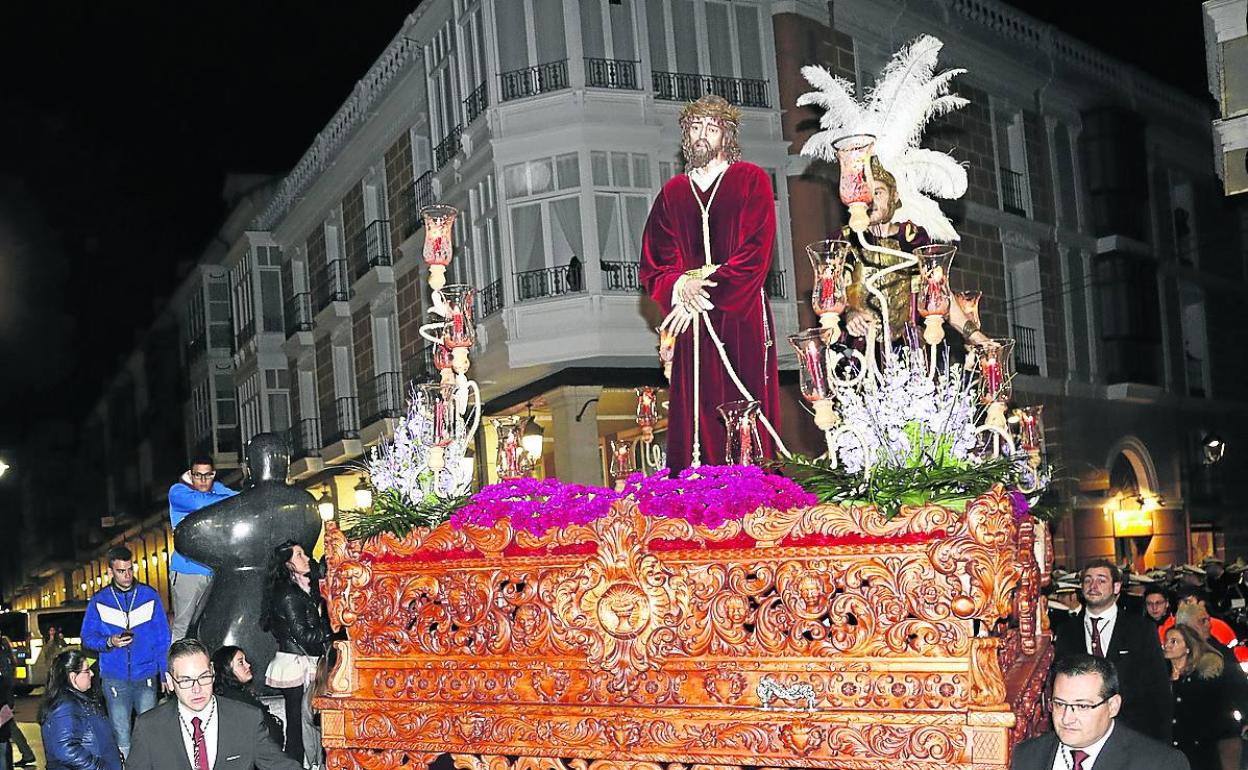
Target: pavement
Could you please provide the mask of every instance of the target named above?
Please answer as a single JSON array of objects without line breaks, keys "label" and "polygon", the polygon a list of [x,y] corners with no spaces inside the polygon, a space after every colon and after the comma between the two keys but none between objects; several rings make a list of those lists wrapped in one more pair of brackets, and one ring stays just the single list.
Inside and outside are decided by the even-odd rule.
[{"label": "pavement", "polygon": [[[31,695],[17,698],[15,710],[16,727],[22,731],[37,759],[36,765],[27,767],[37,767],[42,768],[46,767],[41,736],[40,727],[36,721],[37,712],[41,695]],[[13,754],[13,760],[18,761],[20,757],[15,748]]]}]

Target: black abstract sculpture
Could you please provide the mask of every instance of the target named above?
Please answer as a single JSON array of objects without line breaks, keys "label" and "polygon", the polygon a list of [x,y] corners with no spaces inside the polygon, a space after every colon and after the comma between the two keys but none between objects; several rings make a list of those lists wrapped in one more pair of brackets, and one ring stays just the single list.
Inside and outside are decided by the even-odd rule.
[{"label": "black abstract sculpture", "polygon": [[248,486],[239,494],[188,515],[175,529],[175,547],[183,554],[213,569],[214,578],[194,633],[211,651],[228,644],[242,647],[252,664],[257,690],[263,690],[264,673],[277,648],[273,636],[260,625],[266,568],[273,549],[287,539],[298,542],[311,555],[321,527],[316,500],[308,491],[286,485],[290,454],[286,442],[277,434],[265,433],[256,435],[247,445]]}]

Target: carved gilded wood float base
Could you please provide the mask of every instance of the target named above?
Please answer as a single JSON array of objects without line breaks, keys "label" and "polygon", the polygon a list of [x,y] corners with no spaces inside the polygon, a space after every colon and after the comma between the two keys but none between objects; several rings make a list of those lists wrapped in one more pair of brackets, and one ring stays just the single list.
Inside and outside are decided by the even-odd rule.
[{"label": "carved gilded wood float base", "polygon": [[1013,743],[1043,726],[1039,686],[1052,654],[1041,632],[1037,599],[1044,569],[1035,556],[1035,522],[1015,520],[1009,497],[999,488],[956,511],[935,506],[911,509],[888,521],[873,509],[824,506],[791,512],[762,511],[712,531],[678,520],[649,518],[623,503],[600,521],[532,536],[502,522],[491,529],[441,527],[365,544],[349,543],[331,526],[326,538],[331,573],[323,586],[334,622],[349,629],[327,697],[319,699],[330,768],[418,767],[447,752],[463,770],[691,770],[698,767],[1004,768]]}]

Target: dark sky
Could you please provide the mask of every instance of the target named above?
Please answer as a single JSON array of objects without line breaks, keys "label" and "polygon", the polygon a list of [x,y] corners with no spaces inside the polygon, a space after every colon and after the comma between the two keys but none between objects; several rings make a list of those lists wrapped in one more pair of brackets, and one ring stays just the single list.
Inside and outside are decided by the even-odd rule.
[{"label": "dark sky", "polygon": [[[0,445],[14,443],[21,428],[36,429],[45,415],[77,415],[89,408],[160,302],[177,284],[179,263],[198,256],[226,214],[220,197],[224,176],[229,171],[279,173],[293,165],[415,6],[417,0],[372,0],[362,3],[262,0],[212,2],[48,0],[0,3],[0,360],[6,364],[0,383]],[[1200,94],[1205,88],[1199,2],[1098,2],[1079,6],[1047,0],[1012,0],[1015,5]]]}]

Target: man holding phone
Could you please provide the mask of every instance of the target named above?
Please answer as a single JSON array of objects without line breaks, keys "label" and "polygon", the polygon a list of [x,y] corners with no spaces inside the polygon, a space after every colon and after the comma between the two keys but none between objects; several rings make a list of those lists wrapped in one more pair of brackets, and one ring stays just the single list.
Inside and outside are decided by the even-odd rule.
[{"label": "man holding phone", "polygon": [[[174,550],[170,560],[172,610],[174,614],[171,630],[171,638],[175,642],[185,637],[202,610],[212,579],[212,570]],[[192,457],[190,467],[170,489],[168,495],[171,525],[175,530],[187,515],[238,493],[215,480],[216,473],[212,458],[205,456]]]},{"label": "man holding phone", "polygon": [[170,631],[163,604],[157,591],[135,580],[133,558],[128,548],[117,546],[107,552],[111,582],[93,595],[89,600],[81,631],[83,647],[98,652],[102,687],[114,733],[123,756],[129,753],[132,713],[142,714],[156,705],[159,683],[166,670],[166,655],[171,642]]}]

